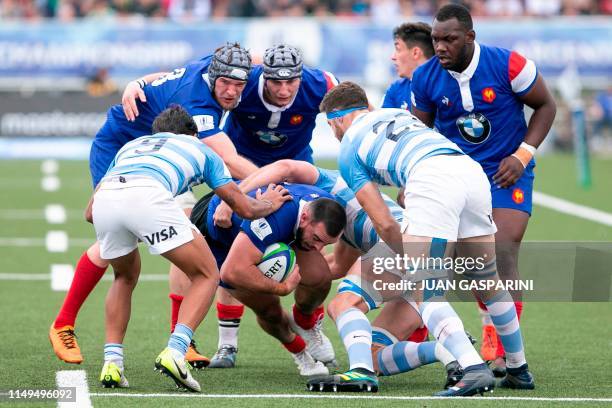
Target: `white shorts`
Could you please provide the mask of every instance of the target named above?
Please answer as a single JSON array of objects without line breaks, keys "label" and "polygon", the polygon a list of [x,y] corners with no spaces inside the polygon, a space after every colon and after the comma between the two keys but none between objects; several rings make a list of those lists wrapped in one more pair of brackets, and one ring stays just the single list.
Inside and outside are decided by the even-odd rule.
[{"label": "white shorts", "polygon": [[492,218],[492,210],[490,184],[481,166],[467,155],[439,155],[424,159],[413,168],[406,183],[404,220],[402,226],[402,233],[406,232],[411,235],[445,239],[451,241],[460,239],[494,234],[497,230]]},{"label": "white shorts", "polygon": [[162,254],[193,240],[192,230],[198,231],[188,218],[169,192],[156,180],[144,176],[121,176],[125,182],[120,182],[118,177],[102,181],[99,188],[94,197],[93,208],[93,221],[100,247],[100,254],[103,259],[114,259],[125,255],[133,251],[137,246],[139,240],[148,245],[151,254]]},{"label": "white shorts", "polygon": [[182,194],[176,196],[174,199],[180,207],[180,208],[185,209],[192,209],[195,205],[197,202],[197,200],[194,194],[191,190],[188,190],[188,191]]}]

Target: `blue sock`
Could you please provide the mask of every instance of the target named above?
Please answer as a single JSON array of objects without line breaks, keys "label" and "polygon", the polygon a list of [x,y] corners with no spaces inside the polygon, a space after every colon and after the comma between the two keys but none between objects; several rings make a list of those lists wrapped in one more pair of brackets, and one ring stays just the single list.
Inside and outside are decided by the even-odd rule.
[{"label": "blue sock", "polygon": [[123,366],[123,345],[116,343],[106,343],[104,346],[104,360],[105,362],[109,361],[113,361],[119,363],[121,369]]},{"label": "blue sock", "polygon": [[168,347],[175,350],[179,351],[184,357],[191,342],[193,334],[193,330],[188,327],[188,326],[178,323],[175,327],[174,331],[171,335],[168,342]]},{"label": "blue sock", "polygon": [[350,369],[363,368],[373,372],[373,364],[371,352],[372,336],[372,331],[370,323],[364,313],[356,308],[349,308],[337,318],[336,323],[339,332],[349,357]]},{"label": "blue sock", "polygon": [[432,341],[420,343],[404,341],[386,347],[379,352],[377,359],[379,371],[385,375],[392,375],[409,371],[424,365],[430,364],[438,361],[435,354],[436,342]]},{"label": "blue sock", "polygon": [[521,366],[526,363],[524,348],[520,327],[514,302],[509,292],[505,290],[497,294],[488,301],[484,302],[487,307],[489,314],[504,347],[506,355],[506,363],[509,368],[516,368]]}]

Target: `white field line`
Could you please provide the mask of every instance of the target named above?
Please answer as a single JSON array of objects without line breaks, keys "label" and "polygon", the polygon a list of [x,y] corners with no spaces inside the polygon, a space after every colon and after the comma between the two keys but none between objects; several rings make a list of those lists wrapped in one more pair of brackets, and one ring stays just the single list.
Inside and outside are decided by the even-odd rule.
[{"label": "white field line", "polygon": [[[47,247],[47,241],[45,238],[29,237],[23,237],[19,238],[11,237],[0,237],[0,247]],[[95,237],[90,238],[68,238],[68,246],[83,247],[88,247],[92,245],[95,241]]]},{"label": "white field line", "polygon": [[[47,273],[0,273],[0,281],[48,281],[52,279],[51,274]],[[162,282],[168,280],[168,274],[143,274],[139,276],[139,282]],[[113,275],[109,273],[103,276],[102,280],[107,281],[113,281]]]},{"label": "white field line", "polygon": [[383,400],[448,400],[461,401],[466,399],[471,400],[486,401],[490,400],[503,401],[528,401],[551,402],[602,402],[600,403],[612,402],[612,398],[584,398],[562,397],[496,397],[492,396],[476,397],[463,397],[459,399],[450,397],[416,396],[382,396],[360,395],[318,394],[190,394],[168,393],[90,393],[92,397],[146,398],[158,398],[162,397],[175,398],[225,399],[274,399],[278,398],[285,399],[325,399],[348,400],[366,400],[370,401]]},{"label": "white field line", "polygon": [[[5,220],[40,220],[47,219],[47,214],[45,210],[35,209],[4,209],[0,211],[0,219]],[[78,210],[74,209],[72,210],[65,210],[65,215],[66,219],[84,220],[84,210]]]},{"label": "white field line", "polygon": [[612,214],[590,207],[578,204],[559,198],[539,192],[535,191],[533,193],[533,203],[562,213],[585,219],[608,226],[612,226]]},{"label": "white field line", "polygon": [[63,408],[73,407],[86,408],[93,407],[91,401],[87,381],[86,370],[64,370],[56,372],[56,383],[58,387],[76,387],[76,402],[58,402],[58,407]]}]

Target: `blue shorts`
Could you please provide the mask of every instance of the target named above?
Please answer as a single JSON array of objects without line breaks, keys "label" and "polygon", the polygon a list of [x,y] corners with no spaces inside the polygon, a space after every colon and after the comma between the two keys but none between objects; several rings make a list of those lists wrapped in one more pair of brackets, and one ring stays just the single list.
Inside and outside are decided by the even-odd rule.
[{"label": "blue shorts", "polygon": [[487,175],[491,184],[492,206],[494,208],[508,208],[523,211],[530,215],[532,211],[532,199],[534,175],[533,170],[536,164],[532,161],[527,167],[517,182],[513,185],[507,188],[502,188],[494,186],[492,179],[493,173]]},{"label": "blue shorts", "polygon": [[113,134],[113,130],[107,120],[102,128],[98,132],[91,146],[89,158],[89,165],[94,189],[106,173],[110,165],[114,159],[117,153],[121,148],[124,145],[116,139]]}]

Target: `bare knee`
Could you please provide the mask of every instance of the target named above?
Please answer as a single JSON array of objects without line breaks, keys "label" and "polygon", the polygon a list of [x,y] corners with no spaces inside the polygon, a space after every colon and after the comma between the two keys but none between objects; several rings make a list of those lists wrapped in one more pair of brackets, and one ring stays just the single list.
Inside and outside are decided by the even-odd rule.
[{"label": "bare knee", "polygon": [[330,303],[327,308],[327,312],[331,319],[336,320],[342,313],[351,308],[356,308],[361,310],[365,309],[365,304],[361,298],[353,294],[348,293],[344,293],[336,296]]}]

